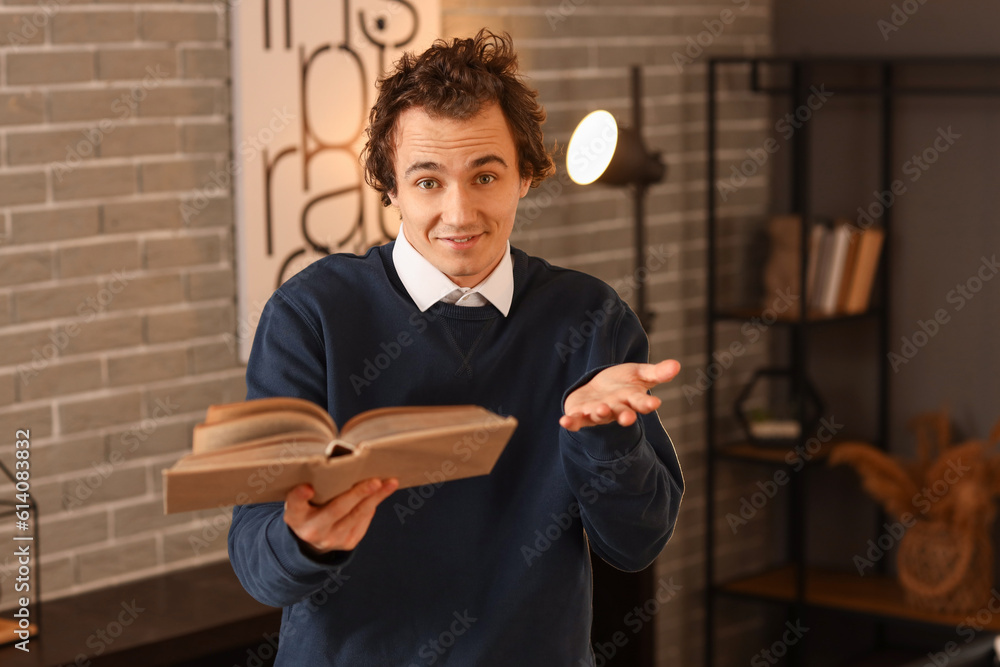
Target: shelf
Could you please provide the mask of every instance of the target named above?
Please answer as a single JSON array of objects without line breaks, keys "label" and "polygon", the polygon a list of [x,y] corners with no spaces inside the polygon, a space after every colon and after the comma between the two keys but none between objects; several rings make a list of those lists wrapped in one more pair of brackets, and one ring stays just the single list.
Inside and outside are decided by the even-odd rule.
[{"label": "shelf", "polygon": [[[184,664],[220,652],[258,644],[267,633],[278,632],[282,610],[258,603],[244,591],[227,560],[44,602],[39,609],[40,634],[30,644],[31,652],[26,654],[11,644],[0,646],[0,665],[7,667],[51,667],[88,664],[97,667],[125,667]],[[109,621],[121,619],[126,610],[138,619],[111,643],[94,641],[95,628],[111,628]]]},{"label": "shelf", "polygon": [[[902,589],[896,581],[888,577],[876,575],[860,576],[850,572],[842,572],[810,568],[806,570],[805,601],[807,605],[855,613],[878,618],[903,620],[954,628],[965,622],[968,614],[941,614],[916,608],[906,603]],[[795,599],[796,569],[792,566],[786,566],[757,575],[733,581],[716,587],[721,592],[737,596],[793,603]],[[987,631],[1000,633],[1000,614],[993,614],[988,623],[983,624]]]},{"label": "shelf", "polygon": [[[876,307],[862,313],[852,314],[840,314],[830,315],[812,311],[807,311],[804,323],[797,315],[785,314],[775,314],[776,318],[775,323],[785,325],[794,325],[801,324],[812,325],[846,321],[851,321],[873,317],[879,312]],[[714,311],[714,319],[719,320],[746,321],[763,318],[764,308],[726,308]]]},{"label": "shelf", "polygon": [[913,664],[913,662],[922,659],[926,661],[927,657],[926,652],[922,651],[901,649],[886,649],[857,658],[844,663],[842,667],[881,667],[894,666],[905,667]]},{"label": "shelf", "polygon": [[[789,465],[797,464],[796,460],[789,462],[785,457],[794,452],[794,446],[784,447],[772,447],[754,444],[750,442],[743,442],[724,446],[718,448],[716,455],[725,458],[762,463]],[[823,461],[828,457],[836,442],[822,443],[820,449],[805,462],[809,463]]]}]

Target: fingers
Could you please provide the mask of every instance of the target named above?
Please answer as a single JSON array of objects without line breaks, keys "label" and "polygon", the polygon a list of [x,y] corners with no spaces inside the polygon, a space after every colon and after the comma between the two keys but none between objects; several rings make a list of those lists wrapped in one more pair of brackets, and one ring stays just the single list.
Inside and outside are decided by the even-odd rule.
[{"label": "fingers", "polygon": [[398,482],[395,478],[386,481],[378,492],[372,494],[360,502],[347,514],[333,526],[333,530],[338,531],[345,535],[341,549],[350,550],[357,546],[361,539],[366,533],[371,522],[374,517],[377,506],[398,488]]},{"label": "fingers", "polygon": [[371,479],[360,482],[323,505],[318,506],[310,504],[309,500],[314,497],[314,490],[308,485],[296,486],[286,497],[284,519],[295,534],[319,553],[337,550],[349,550],[354,548],[366,532],[379,503],[393,493],[398,487],[398,479],[387,480]]},{"label": "fingers", "polygon": [[638,369],[638,374],[641,381],[651,386],[671,380],[680,372],[680,364],[676,360],[668,359],[655,364],[641,364]]},{"label": "fingers", "polygon": [[314,496],[314,489],[308,484],[301,484],[293,488],[287,495],[284,508],[284,516],[285,522],[291,525],[303,523],[309,516],[312,512],[313,508],[308,501]]},{"label": "fingers", "polygon": [[578,407],[576,411],[560,418],[560,426],[571,431],[576,431],[584,427],[611,423],[616,422],[622,426],[631,426],[636,420],[638,414],[647,414],[657,409],[663,402],[657,397],[639,392],[633,392],[616,401],[584,404]]}]

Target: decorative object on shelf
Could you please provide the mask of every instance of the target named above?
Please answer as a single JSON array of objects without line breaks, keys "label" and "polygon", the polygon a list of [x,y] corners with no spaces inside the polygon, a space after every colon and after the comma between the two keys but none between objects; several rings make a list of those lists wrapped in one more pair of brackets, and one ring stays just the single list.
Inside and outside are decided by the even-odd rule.
[{"label": "decorative object on shelf", "polygon": [[943,408],[940,412],[920,414],[908,426],[917,436],[919,457],[914,461],[905,461],[864,443],[843,443],[834,448],[829,460],[830,465],[849,463],[860,474],[865,489],[900,523],[909,528],[900,540],[897,558],[898,578],[910,604],[930,611],[957,613],[975,611],[986,602],[995,579],[991,530],[996,514],[995,496],[1000,495],[1000,455],[990,455],[989,450],[1000,442],[1000,420],[994,427],[987,442],[972,440],[959,444],[952,444],[948,411]]},{"label": "decorative object on shelf", "polygon": [[[594,111],[582,119],[574,131],[567,147],[566,160],[568,174],[575,183],[586,185],[595,182],[613,186],[631,186],[633,190],[635,267],[637,271],[646,265],[645,199],[649,187],[662,181],[667,171],[660,153],[648,151],[642,138],[642,111],[641,68],[633,65],[630,69],[632,126],[624,127],[619,125],[612,114],[603,110]],[[636,292],[636,313],[646,332],[651,331],[652,313],[647,309],[645,280],[639,280]]]},{"label": "decorative object on shelf", "polygon": [[788,368],[764,368],[757,370],[737,398],[734,407],[736,416],[744,428],[750,441],[756,445],[789,447],[804,433],[815,428],[823,411],[823,404],[816,389],[806,378],[800,391],[795,391],[793,372]]}]

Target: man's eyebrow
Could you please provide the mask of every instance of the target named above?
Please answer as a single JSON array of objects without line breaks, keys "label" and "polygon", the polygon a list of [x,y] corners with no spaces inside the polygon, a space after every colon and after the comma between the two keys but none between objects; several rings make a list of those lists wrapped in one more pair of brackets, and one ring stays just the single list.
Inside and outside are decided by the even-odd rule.
[{"label": "man's eyebrow", "polygon": [[422,162],[418,162],[411,165],[407,168],[404,174],[404,179],[410,177],[414,172],[423,171],[432,171],[439,172],[443,170],[440,164],[432,161],[424,161]]},{"label": "man's eyebrow", "polygon": [[469,168],[473,169],[495,163],[499,164],[504,167],[508,166],[505,160],[497,154],[489,154],[478,158],[469,163]]},{"label": "man's eyebrow", "polygon": [[[421,171],[440,172],[444,171],[442,164],[432,161],[422,161],[414,163],[407,168],[404,173],[404,179],[408,179],[413,173]],[[468,163],[468,169],[476,169],[491,164],[498,164],[506,168],[508,164],[502,157],[496,154],[488,154],[477,158]]]}]

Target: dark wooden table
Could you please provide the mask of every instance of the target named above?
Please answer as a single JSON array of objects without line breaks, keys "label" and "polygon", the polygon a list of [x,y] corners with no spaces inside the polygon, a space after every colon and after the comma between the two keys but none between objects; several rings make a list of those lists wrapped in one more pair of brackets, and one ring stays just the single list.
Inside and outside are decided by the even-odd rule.
[{"label": "dark wooden table", "polygon": [[129,583],[85,594],[44,602],[41,606],[41,633],[31,639],[27,654],[11,645],[0,647],[0,664],[4,667],[54,667],[64,665],[84,667],[171,667],[199,664],[207,657],[231,651],[243,654],[242,662],[249,660],[248,650],[263,658],[272,657],[282,610],[259,604],[242,589],[228,561]]}]

